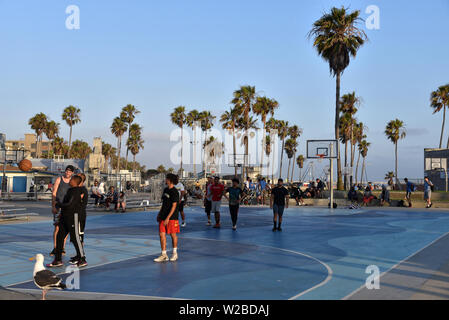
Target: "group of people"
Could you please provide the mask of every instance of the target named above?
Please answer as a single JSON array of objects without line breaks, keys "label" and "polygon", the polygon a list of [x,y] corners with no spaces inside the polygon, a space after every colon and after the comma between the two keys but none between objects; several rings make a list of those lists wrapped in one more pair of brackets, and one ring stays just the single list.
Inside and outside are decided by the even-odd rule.
[{"label": "group of people", "polygon": [[112,203],[114,206],[114,210],[118,212],[121,208],[122,213],[126,211],[126,193],[123,191],[117,192],[113,186],[110,186],[107,193],[105,193],[105,186],[104,182],[100,183],[96,180],[91,188],[91,198],[95,198],[95,206],[100,206],[104,205],[104,206],[108,211]]},{"label": "group of people", "polygon": [[[361,199],[363,205],[367,206],[371,204],[377,197],[373,195],[374,187],[370,181],[365,188],[360,186],[352,185],[348,193],[348,199],[353,203],[359,203]],[[404,179],[406,191],[405,199],[398,202],[401,207],[402,206],[412,207],[412,195],[417,189],[414,183],[413,183],[406,178]],[[390,192],[394,186],[393,179],[389,179],[387,183],[382,184],[381,188],[380,201],[380,206],[382,206],[386,203],[390,203]],[[434,188],[434,185],[427,176],[424,181],[424,200],[426,203],[426,208],[431,208],[432,206],[431,195]],[[361,197],[358,191],[364,191]]]},{"label": "group of people", "polygon": [[[186,192],[183,185],[179,181],[179,177],[173,174],[167,174],[165,182],[166,186],[163,192],[162,199],[162,205],[157,217],[161,248],[161,255],[153,261],[160,263],[169,261],[173,262],[178,260],[178,235],[182,227],[186,227],[185,215],[183,210]],[[221,219],[222,199],[225,198],[229,201],[229,211],[231,218],[233,231],[237,231],[237,223],[240,204],[244,195],[244,191],[240,186],[240,181],[236,177],[232,181],[232,186],[227,188],[220,181],[220,177],[208,177],[204,194],[204,206],[207,219],[207,226],[212,226],[211,214],[213,213],[215,222],[212,228],[221,229]],[[283,180],[279,179],[278,184],[270,189],[270,207],[273,211],[273,232],[282,230],[281,224],[285,208],[288,208],[289,196],[289,192],[283,184]],[[170,235],[173,249],[171,258],[167,256],[167,235]],[[179,224],[179,214],[181,214],[182,224]]]}]

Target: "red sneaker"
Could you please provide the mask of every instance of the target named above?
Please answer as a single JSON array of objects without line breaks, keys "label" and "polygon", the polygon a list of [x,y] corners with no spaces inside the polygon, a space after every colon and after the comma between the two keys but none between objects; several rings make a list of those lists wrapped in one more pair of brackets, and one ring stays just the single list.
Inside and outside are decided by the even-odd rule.
[{"label": "red sneaker", "polygon": [[216,224],[215,224],[213,228],[219,228],[222,226],[218,223]]}]

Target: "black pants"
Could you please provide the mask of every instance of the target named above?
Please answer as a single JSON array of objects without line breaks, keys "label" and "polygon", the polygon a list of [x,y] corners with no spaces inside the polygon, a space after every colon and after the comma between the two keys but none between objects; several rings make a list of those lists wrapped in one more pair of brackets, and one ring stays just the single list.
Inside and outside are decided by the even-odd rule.
[{"label": "black pants", "polygon": [[233,226],[236,226],[237,222],[239,207],[239,205],[229,205],[229,208],[232,222]]},{"label": "black pants", "polygon": [[59,230],[57,236],[57,243],[55,257],[55,261],[62,261],[62,253],[65,239],[68,234],[70,234],[70,239],[74,246],[78,257],[84,258],[85,256],[84,250],[80,234],[80,227],[81,225],[78,213],[72,214],[62,215],[61,219],[59,223]]},{"label": "black pants", "polygon": [[212,202],[206,199],[205,202],[205,211],[208,216],[210,216],[212,206]]},{"label": "black pants", "polygon": [[80,238],[83,245],[84,245],[84,233],[86,222],[86,213],[81,213],[79,216],[79,228]]}]

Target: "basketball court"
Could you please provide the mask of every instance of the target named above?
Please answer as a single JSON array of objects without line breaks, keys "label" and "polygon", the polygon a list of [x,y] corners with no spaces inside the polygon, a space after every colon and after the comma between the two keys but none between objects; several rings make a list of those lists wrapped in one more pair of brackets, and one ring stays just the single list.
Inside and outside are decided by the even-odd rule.
[{"label": "basketball court", "polygon": [[[80,271],[80,290],[49,294],[49,298],[92,299],[167,299],[346,299],[412,299],[417,297],[449,299],[449,270],[445,271],[449,261],[448,247],[449,241],[449,211],[369,208],[357,210],[296,207],[285,210],[283,232],[272,232],[272,216],[269,208],[253,207],[241,207],[237,231],[232,231],[228,208],[222,207],[222,229],[218,230],[205,226],[206,218],[202,207],[187,207],[187,227],[182,229],[179,247],[179,262],[158,264],[152,261],[160,252],[156,221],[157,211],[93,216],[88,218],[86,233],[86,249],[89,266]],[[52,247],[51,237],[52,227],[49,221],[0,226],[0,286],[19,292],[40,294],[32,281],[33,263],[27,260],[39,252],[46,256],[46,263],[52,262],[48,254]],[[366,290],[367,266],[377,266],[382,274],[379,290]],[[75,253],[71,243],[67,248],[66,262]],[[65,269],[59,268],[55,271],[63,274]]]}]

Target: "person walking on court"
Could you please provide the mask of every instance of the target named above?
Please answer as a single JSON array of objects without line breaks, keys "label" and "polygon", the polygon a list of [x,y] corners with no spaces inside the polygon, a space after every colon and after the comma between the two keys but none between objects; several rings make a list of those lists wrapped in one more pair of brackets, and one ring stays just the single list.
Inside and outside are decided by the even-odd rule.
[{"label": "person walking on court", "polygon": [[424,186],[424,199],[426,202],[426,208],[430,208],[432,207],[431,196],[432,190],[433,192],[434,185],[429,179],[428,177],[425,177]]},{"label": "person walking on court", "polygon": [[409,182],[408,178],[405,178],[404,180],[406,184],[406,197],[405,197],[408,203],[408,207],[412,207],[411,197],[412,195],[413,190],[414,192],[414,187],[413,183]]},{"label": "person walking on court", "polygon": [[205,188],[204,197],[204,201],[205,211],[208,219],[207,226],[211,226],[211,219],[212,199],[212,195],[210,187],[212,186],[213,182],[213,178],[209,176]]},{"label": "person walking on court", "polygon": [[[57,178],[53,187],[52,196],[52,202],[53,224],[54,225],[53,240],[54,248],[50,254],[50,256],[54,256],[55,254],[57,242],[57,237],[59,229],[59,224],[61,216],[60,210],[58,209],[57,205],[63,202],[66,195],[70,187],[69,183],[74,173],[75,169],[72,165],[68,165],[65,170],[64,175]],[[62,252],[63,256],[65,253],[65,249],[64,251],[65,245],[66,240],[65,238]]]},{"label": "person walking on court", "polygon": [[240,181],[236,178],[235,177],[232,181],[233,185],[225,191],[229,194],[229,207],[233,228],[234,232],[237,228],[237,221],[240,202],[242,197],[243,193],[242,189],[239,187]]},{"label": "person walking on court", "polygon": [[186,191],[184,186],[179,180],[179,175],[178,177],[178,181],[179,181],[175,186],[175,187],[178,191],[180,193],[179,208],[179,212],[181,216],[182,220],[181,228],[186,226],[184,210],[185,200],[186,195]]},{"label": "person walking on court", "polygon": [[270,201],[270,208],[273,209],[273,213],[274,217],[273,222],[274,226],[272,230],[273,232],[278,231],[282,231],[281,227],[283,214],[285,208],[288,208],[289,200],[289,193],[287,189],[283,185],[283,179],[278,179],[278,185],[272,189]]},{"label": "person walking on court", "polygon": [[216,225],[215,223],[214,228],[220,228],[220,211],[222,198],[224,195],[225,189],[224,185],[220,183],[220,179],[217,175],[214,179],[214,183],[210,186],[212,197],[212,204],[211,211],[214,212]]},{"label": "person walking on court", "polygon": [[[178,209],[179,205],[179,193],[175,186],[178,182],[178,177],[173,174],[167,174],[166,179],[166,183],[167,187],[164,189],[162,197],[162,205],[159,213],[157,219],[159,226],[159,230],[161,249],[161,255],[157,258],[153,260],[159,263],[169,261],[173,262],[178,260],[178,254],[177,250],[178,240],[177,234],[180,233],[180,228],[178,219],[179,213]],[[167,244],[167,240],[166,235],[169,234],[172,239],[173,253],[170,259],[168,257],[166,248]]]}]

